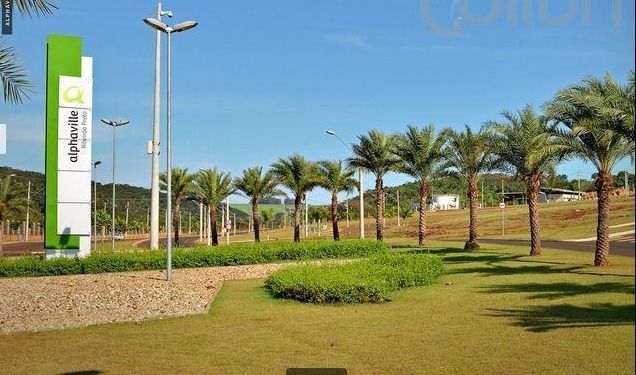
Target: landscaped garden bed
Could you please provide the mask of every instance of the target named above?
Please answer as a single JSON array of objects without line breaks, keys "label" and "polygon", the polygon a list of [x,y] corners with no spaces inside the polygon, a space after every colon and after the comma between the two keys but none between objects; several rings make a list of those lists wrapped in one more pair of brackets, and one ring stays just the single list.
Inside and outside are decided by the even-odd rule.
[{"label": "landscaped garden bed", "polygon": [[382,254],[371,258],[346,264],[324,265],[304,265],[280,270],[271,275],[265,282],[265,286],[277,297],[315,303],[374,303],[390,301],[390,294],[397,290],[405,288],[432,284],[443,271],[442,259],[436,255],[416,254]]},{"label": "landscaped garden bed", "polygon": [[[320,259],[361,258],[386,253],[388,248],[383,243],[372,240],[364,240],[330,241],[319,241],[263,243],[238,244],[220,247],[202,247],[173,250],[173,268],[191,268],[269,263],[284,261],[296,261]],[[0,260],[0,277],[46,276],[153,270],[163,269],[166,265],[166,251],[136,251],[134,252],[99,253],[83,258],[45,260],[33,257],[26,257],[14,260]]]}]

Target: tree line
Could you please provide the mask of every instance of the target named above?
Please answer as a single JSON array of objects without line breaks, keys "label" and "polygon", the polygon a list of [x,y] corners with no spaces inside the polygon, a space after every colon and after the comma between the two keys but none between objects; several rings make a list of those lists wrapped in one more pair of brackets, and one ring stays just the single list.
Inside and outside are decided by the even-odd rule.
[{"label": "tree line", "polygon": [[[579,158],[595,166],[594,183],[598,201],[597,235],[594,265],[602,266],[608,265],[610,196],[615,183],[611,172],[617,162],[628,156],[634,157],[634,74],[632,70],[626,84],[621,84],[607,74],[600,79],[591,77],[557,92],[553,99],[544,104],[540,113],[530,104],[516,111],[503,111],[499,119],[486,121],[477,132],[467,125],[461,131],[450,129],[436,130],[434,126],[408,126],[405,132],[390,134],[374,129],[357,137],[357,142],[352,145],[352,155],[344,161],[310,161],[298,154],[278,159],[266,171],[261,165],[246,169],[235,179],[228,173],[212,168],[193,173],[183,168],[175,168],[172,173],[172,193],[174,201],[174,224],[175,242],[179,242],[179,227],[182,203],[195,200],[208,206],[213,245],[218,245],[217,220],[217,207],[229,196],[236,193],[246,196],[251,205],[255,241],[260,241],[260,224],[259,201],[286,195],[281,188],[291,193],[293,203],[294,241],[300,241],[302,204],[311,190],[320,186],[331,193],[329,215],[332,223],[334,240],[339,240],[338,211],[338,193],[354,191],[357,183],[353,175],[358,168],[375,175],[374,196],[377,241],[384,239],[384,178],[389,171],[413,177],[418,193],[418,244],[424,245],[427,235],[426,205],[432,182],[441,178],[452,177],[461,179],[466,189],[470,214],[468,239],[465,244],[466,249],[478,248],[477,212],[479,207],[478,192],[480,179],[488,173],[497,172],[508,173],[524,185],[527,198],[531,242],[530,255],[541,255],[541,228],[538,199],[541,183],[553,176],[556,165],[568,159]],[[13,213],[21,200],[21,188],[12,189],[9,176],[0,181],[0,226],[5,217]],[[164,174],[161,181],[165,193],[166,179]]]},{"label": "tree line", "polygon": [[[309,161],[299,153],[279,159],[265,171],[261,165],[243,170],[241,176],[232,179],[230,174],[213,168],[190,174],[184,169],[174,169],[172,182],[176,216],[183,200],[192,195],[210,207],[213,245],[218,244],[216,229],[216,208],[229,194],[240,193],[250,199],[255,241],[260,241],[258,201],[282,194],[281,187],[291,193],[294,205],[294,241],[300,241],[302,204],[308,192],[317,187],[325,188],[331,195],[330,215],[334,240],[339,240],[338,213],[338,193],[355,190],[354,170],[361,169],[375,176],[375,200],[376,240],[384,239],[384,176],[390,172],[406,174],[415,180],[419,191],[419,214],[418,243],[423,246],[427,235],[426,203],[432,180],[445,176],[453,176],[465,180],[470,213],[469,235],[464,248],[473,249],[480,247],[477,241],[478,184],[482,175],[494,171],[509,173],[524,184],[527,197],[530,232],[530,255],[541,255],[541,231],[539,197],[541,183],[554,173],[556,165],[568,159],[579,158],[592,164],[597,170],[594,183],[598,199],[597,237],[594,264],[600,266],[608,265],[610,196],[615,183],[611,171],[617,162],[634,153],[634,74],[632,70],[626,84],[619,83],[608,74],[601,78],[590,77],[557,92],[553,99],[543,105],[541,113],[529,104],[516,111],[502,111],[501,118],[486,121],[477,132],[467,125],[460,131],[449,129],[436,130],[433,125],[421,127],[410,126],[402,133],[390,134],[374,129],[357,137],[357,142],[352,145],[352,155],[345,161]],[[175,233],[178,241],[178,224],[175,224]]]}]

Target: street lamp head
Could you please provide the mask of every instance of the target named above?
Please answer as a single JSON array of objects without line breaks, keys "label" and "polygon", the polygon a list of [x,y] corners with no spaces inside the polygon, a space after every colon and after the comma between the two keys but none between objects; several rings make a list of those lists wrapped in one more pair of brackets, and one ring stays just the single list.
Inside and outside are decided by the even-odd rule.
[{"label": "street lamp head", "polygon": [[143,20],[146,24],[155,29],[159,31],[167,33],[171,31],[169,27],[164,23],[154,18],[144,18]]},{"label": "street lamp head", "polygon": [[94,167],[96,167],[102,163],[101,161],[96,161],[93,163]]},{"label": "street lamp head", "polygon": [[199,22],[193,21],[187,21],[177,24],[171,28],[174,33],[175,32],[180,32],[188,30],[193,28],[197,26]]},{"label": "street lamp head", "polygon": [[326,133],[329,135],[335,136],[336,134],[334,131],[330,130],[326,130]]},{"label": "street lamp head", "polygon": [[131,122],[128,120],[112,120],[104,118],[103,117],[100,121],[105,124],[110,126],[117,127],[129,124]]}]

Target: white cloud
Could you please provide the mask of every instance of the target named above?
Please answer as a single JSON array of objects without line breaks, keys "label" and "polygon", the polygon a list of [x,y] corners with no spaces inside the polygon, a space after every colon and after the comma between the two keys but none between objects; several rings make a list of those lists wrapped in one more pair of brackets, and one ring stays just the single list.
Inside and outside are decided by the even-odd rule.
[{"label": "white cloud", "polygon": [[357,35],[351,34],[331,34],[326,36],[327,41],[338,43],[338,44],[351,46],[359,48],[370,48],[371,46],[361,37]]}]

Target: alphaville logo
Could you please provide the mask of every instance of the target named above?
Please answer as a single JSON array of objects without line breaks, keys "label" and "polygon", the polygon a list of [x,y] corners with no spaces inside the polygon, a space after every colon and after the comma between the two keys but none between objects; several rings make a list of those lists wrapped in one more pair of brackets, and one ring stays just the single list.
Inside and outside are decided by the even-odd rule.
[{"label": "alphaville logo", "polygon": [[64,91],[63,96],[63,100],[68,103],[77,103],[84,104],[84,98],[83,100],[84,90],[82,89],[78,86],[70,86]]}]

